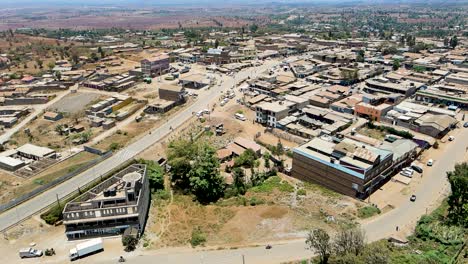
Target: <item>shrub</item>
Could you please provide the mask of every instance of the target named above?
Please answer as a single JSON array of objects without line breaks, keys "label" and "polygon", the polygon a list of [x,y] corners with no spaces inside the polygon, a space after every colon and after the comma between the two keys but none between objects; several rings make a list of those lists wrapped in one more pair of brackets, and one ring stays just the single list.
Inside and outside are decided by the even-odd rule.
[{"label": "shrub", "polygon": [[253,206],[264,204],[266,202],[262,199],[260,199],[256,197],[252,197],[249,202],[250,205]]},{"label": "shrub", "polygon": [[127,252],[133,251],[135,250],[138,243],[138,239],[134,236],[130,235],[126,235],[122,236],[122,244],[125,248],[124,250]]},{"label": "shrub", "polygon": [[121,148],[121,145],[118,143],[114,142],[110,144],[109,149],[109,150],[114,151],[115,151]]},{"label": "shrub", "polygon": [[368,218],[381,213],[380,209],[374,206],[364,206],[366,207],[359,208],[358,211],[358,216],[361,218]]},{"label": "shrub", "polygon": [[57,205],[53,207],[48,211],[42,214],[41,213],[41,217],[47,224],[52,225],[63,219],[62,211],[62,207]]},{"label": "shrub", "polygon": [[297,191],[297,195],[300,195],[305,196],[306,194],[306,190],[304,189],[300,189]]},{"label": "shrub", "polygon": [[157,198],[163,200],[168,200],[170,197],[170,193],[168,191],[164,190],[159,190],[155,192],[156,199]]},{"label": "shrub", "polygon": [[200,228],[196,228],[192,230],[192,236],[191,234],[190,245],[191,243],[192,247],[195,247],[199,245],[204,245],[204,244],[206,241],[206,237],[202,230]]}]

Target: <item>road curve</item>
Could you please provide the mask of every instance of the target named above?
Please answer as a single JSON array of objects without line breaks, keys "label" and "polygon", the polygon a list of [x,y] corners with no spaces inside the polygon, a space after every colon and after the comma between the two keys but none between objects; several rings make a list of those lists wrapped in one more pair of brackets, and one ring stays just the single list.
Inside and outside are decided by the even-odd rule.
[{"label": "road curve", "polygon": [[192,113],[207,108],[207,105],[217,102],[217,98],[221,95],[221,91],[229,89],[233,86],[235,81],[239,81],[245,79],[249,76],[254,76],[260,73],[277,62],[270,61],[259,67],[253,68],[248,68],[236,74],[236,80],[233,78],[225,78],[222,84],[213,87],[206,91],[201,91],[198,97],[197,101],[174,116],[161,126],[154,129],[149,133],[135,141],[112,156],[84,172],[61,184],[48,190],[21,204],[1,214],[0,215],[0,232],[31,216],[41,209],[57,201],[57,196],[60,198],[64,197],[81,187],[116,168],[121,164],[131,159],[141,152],[171,133],[172,129],[178,127],[188,120],[192,117]]},{"label": "road curve", "polygon": [[[395,233],[396,226],[403,227],[408,226],[412,227],[422,215],[426,213],[426,207],[430,210],[434,208],[435,204],[449,188],[448,182],[446,176],[446,172],[453,170],[455,163],[462,162],[468,145],[468,128],[462,128],[456,132],[455,142],[448,142],[443,155],[436,161],[432,167],[425,167],[423,180],[415,192],[417,198],[417,202],[410,202],[409,199],[398,207],[362,225],[363,228],[366,233],[368,242],[384,239]],[[243,248],[230,250],[213,250],[209,251],[190,249],[159,250],[143,252],[143,255],[133,256],[128,257],[129,262],[141,264],[152,263],[180,264],[185,263],[220,264],[237,264],[246,263],[265,264],[278,263],[309,258],[313,256],[312,252],[306,248],[305,239],[298,239],[300,240],[289,241],[282,244],[274,245],[272,249],[266,250],[264,246]],[[99,263],[113,263],[113,261],[97,262]],[[92,263],[86,261],[83,263]]]}]

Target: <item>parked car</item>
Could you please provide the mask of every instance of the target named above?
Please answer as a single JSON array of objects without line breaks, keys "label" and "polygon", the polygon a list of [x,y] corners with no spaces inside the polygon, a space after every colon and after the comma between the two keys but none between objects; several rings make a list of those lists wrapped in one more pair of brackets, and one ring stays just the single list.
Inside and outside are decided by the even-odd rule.
[{"label": "parked car", "polygon": [[414,170],[408,167],[405,168],[404,167],[402,171],[407,172],[412,175],[414,172]]},{"label": "parked car", "polygon": [[468,128],[468,122],[465,122],[463,125],[463,127]]},{"label": "parked car", "polygon": [[416,200],[416,195],[412,195],[410,198],[410,201],[415,202]]},{"label": "parked car", "polygon": [[246,121],[246,119],[244,115],[239,113],[236,113],[235,116],[235,118],[242,121]]},{"label": "parked car", "polygon": [[411,164],[411,168],[418,172],[418,173],[422,173],[423,171],[422,167],[420,165],[413,163]]},{"label": "parked car", "polygon": [[406,171],[402,171],[399,173],[403,176],[410,178],[412,178],[412,175]]},{"label": "parked car", "polygon": [[30,247],[28,248],[26,248],[20,249],[19,254],[20,258],[28,258],[41,257],[43,254],[42,250],[34,249]]},{"label": "parked car", "polygon": [[456,138],[453,136],[449,136],[448,139],[450,141],[452,141]]},{"label": "parked car", "polygon": [[427,163],[427,166],[432,166],[434,161],[431,159],[429,159]]}]

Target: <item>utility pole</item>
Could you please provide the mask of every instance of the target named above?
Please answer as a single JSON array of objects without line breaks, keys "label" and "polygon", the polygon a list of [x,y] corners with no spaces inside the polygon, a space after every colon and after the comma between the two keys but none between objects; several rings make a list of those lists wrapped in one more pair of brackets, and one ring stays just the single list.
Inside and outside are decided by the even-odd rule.
[{"label": "utility pole", "polygon": [[57,192],[56,194],[57,204],[59,208],[61,207],[59,197]]}]

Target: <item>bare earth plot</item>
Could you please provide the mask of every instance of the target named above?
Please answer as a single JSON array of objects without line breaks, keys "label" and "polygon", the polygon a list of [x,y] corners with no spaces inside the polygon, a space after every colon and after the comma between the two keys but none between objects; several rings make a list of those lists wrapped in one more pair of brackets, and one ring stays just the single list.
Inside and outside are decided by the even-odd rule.
[{"label": "bare earth plot", "polygon": [[50,107],[51,110],[55,110],[59,112],[63,112],[73,114],[81,111],[84,110],[85,106],[98,99],[101,95],[94,93],[83,93],[77,92],[79,93],[70,94],[66,96],[62,99]]}]

